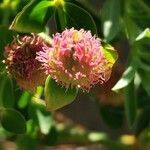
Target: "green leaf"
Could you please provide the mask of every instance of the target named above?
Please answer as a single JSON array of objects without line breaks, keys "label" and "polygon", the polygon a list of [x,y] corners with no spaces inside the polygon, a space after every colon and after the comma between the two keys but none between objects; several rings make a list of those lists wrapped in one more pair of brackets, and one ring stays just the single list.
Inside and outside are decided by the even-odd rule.
[{"label": "green leaf", "polygon": [[140,33],[140,29],[139,28],[135,23],[130,17],[126,16],[125,18],[124,16],[124,21],[126,33],[128,39],[130,43],[131,43],[135,42],[137,37]]},{"label": "green leaf", "polygon": [[126,3],[126,9],[125,7],[126,15],[127,16],[129,16],[142,31],[145,28],[150,26],[150,4],[148,7],[149,2],[147,2],[148,4],[145,3],[146,0],[128,0]]},{"label": "green leaf", "polygon": [[125,109],[128,122],[130,128],[131,127],[134,125],[134,124],[136,120],[137,114],[137,100],[135,95],[135,91],[134,82],[133,80],[125,89],[125,97],[126,95],[125,104]]},{"label": "green leaf", "polygon": [[104,55],[106,58],[108,63],[108,67],[110,67],[111,68],[114,64],[118,58],[118,53],[117,52],[111,45],[107,44],[103,44],[102,51],[103,49]]},{"label": "green leaf", "polygon": [[[57,22],[61,24],[61,30],[64,30],[66,28],[70,28],[74,27],[76,29],[80,29],[82,28],[86,30],[91,30],[92,33],[95,34],[97,33],[97,31],[95,23],[91,15],[85,10],[74,4],[69,2],[65,2],[65,4],[63,8],[58,8],[58,16],[59,22]],[[62,10],[59,10],[60,9]]]},{"label": "green leaf", "polygon": [[149,81],[150,77],[150,71],[146,71],[142,69],[139,69],[138,72],[140,76],[142,83],[143,88],[144,88],[149,96],[150,96],[150,85],[148,81]]},{"label": "green leaf", "polygon": [[54,124],[51,128],[49,133],[46,137],[44,143],[46,143],[50,146],[55,146],[59,140],[58,138],[60,135],[60,134],[56,128],[57,128]]},{"label": "green leaf", "polygon": [[150,56],[150,53],[149,48],[150,50],[150,46],[149,42],[150,44],[150,39],[149,34],[149,32],[150,34],[149,29],[145,29],[147,30],[143,30],[145,31],[141,33],[137,38],[137,40],[135,44],[136,44],[138,49],[137,48],[138,52],[138,58],[139,56],[138,63],[138,67],[146,71],[150,71],[150,58],[149,60]]},{"label": "green leaf", "polygon": [[57,8],[55,12],[55,17],[57,29],[58,32],[62,32],[65,28],[66,30],[67,24],[66,16],[65,12],[65,8],[60,6],[59,7],[55,7]]},{"label": "green leaf", "polygon": [[19,32],[23,32],[27,33],[32,32],[42,32],[44,29],[46,24],[53,14],[54,12],[54,3],[53,1],[43,0],[40,1],[36,0],[32,0],[29,4],[25,6],[21,12],[17,15],[13,22],[11,26],[11,29],[15,30]]},{"label": "green leaf", "polygon": [[37,150],[38,148],[39,142],[38,138],[32,136],[27,134],[23,135],[19,135],[16,142],[17,144],[17,149],[15,150]]},{"label": "green leaf", "polygon": [[19,99],[18,103],[18,107],[23,109],[24,108],[25,108],[30,101],[32,97],[32,94],[29,92],[25,91],[25,93],[24,91]]},{"label": "green leaf", "polygon": [[138,41],[142,39],[148,37],[146,38],[150,38],[150,29],[148,28],[147,28],[139,35],[138,36],[136,39],[136,41]]},{"label": "green leaf", "polygon": [[101,14],[102,12],[102,16],[103,32],[104,36],[106,41],[111,41],[117,34],[120,30],[121,26],[120,28],[120,24],[121,8],[121,0],[106,0],[106,3],[105,1]]},{"label": "green leaf", "polygon": [[52,117],[50,113],[45,111],[42,111],[38,109],[37,111],[36,111],[39,124],[39,125],[41,132],[41,133],[45,134],[45,135],[49,133],[52,126]]},{"label": "green leaf", "polygon": [[13,133],[20,134],[25,133],[26,131],[26,123],[24,117],[17,111],[13,109],[9,108],[5,109],[3,108],[1,109],[0,110],[0,119],[2,127],[6,130]]},{"label": "green leaf", "polygon": [[144,37],[146,38],[143,38],[137,42],[136,43],[138,47],[138,51],[139,61],[140,68],[144,69],[148,71],[149,71],[150,65],[150,58],[149,60],[150,56],[150,50],[149,52],[150,47],[150,43],[149,45],[150,41],[150,38]]},{"label": "green leaf", "polygon": [[5,107],[13,107],[15,102],[14,96],[13,85],[12,80],[7,77],[3,76],[3,78],[2,85],[0,86],[2,86],[0,94],[0,97],[2,102],[2,106]]},{"label": "green leaf", "polygon": [[144,130],[144,129],[149,127],[150,118],[149,113],[150,115],[150,105],[148,106],[147,104],[147,107],[141,110],[140,114],[139,114],[135,128],[136,134],[138,134]]},{"label": "green leaf", "polygon": [[[143,45],[141,44],[138,46],[139,47],[139,50],[138,53],[140,58],[141,58],[141,62],[142,60],[145,60],[145,61],[150,63],[149,57],[150,58],[150,52],[149,51],[150,46],[149,45],[146,46],[145,44]],[[150,40],[149,40],[150,41]],[[147,44],[148,44],[148,43]]]},{"label": "green leaf", "polygon": [[[38,95],[37,91],[36,94],[32,99],[31,104],[30,102],[29,112],[29,116],[31,117],[35,124],[39,126],[41,133],[45,134],[46,136],[49,133],[52,126],[53,120],[52,121],[52,116],[50,112],[46,111],[46,107],[43,104],[37,103],[34,101],[34,97],[37,96],[38,99],[38,97],[41,98]],[[43,101],[43,102],[45,101],[41,100],[39,101]]]},{"label": "green leaf", "polygon": [[150,64],[147,63],[147,62],[140,60],[139,59],[139,63],[137,64],[139,64],[139,68],[140,68],[146,71],[150,71]]},{"label": "green leaf", "polygon": [[71,88],[65,89],[67,88],[62,87],[55,82],[50,76],[48,76],[45,84],[45,95],[46,103],[47,107],[46,105],[48,111],[53,111],[71,103],[72,102],[73,102],[77,95],[77,90],[75,89],[69,89]]},{"label": "green leaf", "polygon": [[150,106],[150,101],[149,96],[146,91],[145,91],[143,87],[140,87],[137,92],[138,92],[137,95],[137,103],[138,107],[140,110],[144,109],[148,106]]},{"label": "green leaf", "polygon": [[5,66],[3,62],[2,62],[4,59],[4,50],[6,45],[12,41],[14,36],[16,36],[16,33],[10,30],[6,27],[2,26],[0,26],[0,72],[3,73],[6,71],[5,68]]},{"label": "green leaf", "polygon": [[113,91],[117,91],[129,85],[130,83],[133,79],[135,75],[135,68],[133,66],[129,66],[125,71],[122,76],[121,78],[115,85],[112,89]]},{"label": "green leaf", "polygon": [[2,26],[0,26],[0,64],[1,66],[1,62],[4,58],[4,54],[3,56],[4,52],[4,47],[13,40],[13,37],[16,36],[16,33],[10,30],[6,27]]}]

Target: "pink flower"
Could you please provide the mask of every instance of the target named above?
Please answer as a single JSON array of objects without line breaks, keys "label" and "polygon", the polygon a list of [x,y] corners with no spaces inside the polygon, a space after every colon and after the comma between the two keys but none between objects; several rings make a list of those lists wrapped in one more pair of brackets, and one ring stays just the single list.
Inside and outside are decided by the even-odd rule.
[{"label": "pink flower", "polygon": [[61,33],[57,33],[54,35],[51,47],[43,51],[37,52],[37,56],[36,59],[41,62],[43,63],[43,67],[46,71],[47,75],[48,74],[60,84],[66,87],[66,88],[70,87],[74,87],[79,88],[85,91],[89,91],[89,90],[92,86],[93,85],[99,82],[101,83],[101,84],[105,82],[109,79],[111,70],[107,67],[107,61],[104,56],[102,48],[100,39],[95,36],[92,36],[91,32],[89,31],[85,31],[82,29],[78,31],[73,28],[69,29],[67,29]]},{"label": "pink flower", "polygon": [[31,35],[21,36],[14,39],[10,44],[5,47],[5,64],[7,65],[7,69],[10,76],[15,78],[16,79],[19,86],[24,89],[34,91],[38,85],[40,85],[44,84],[45,78],[46,78],[45,75],[41,69],[41,64],[38,60],[34,59],[36,58],[36,52],[38,52],[42,51],[46,46],[47,49],[49,45],[43,41],[43,39],[38,36],[34,34]]}]

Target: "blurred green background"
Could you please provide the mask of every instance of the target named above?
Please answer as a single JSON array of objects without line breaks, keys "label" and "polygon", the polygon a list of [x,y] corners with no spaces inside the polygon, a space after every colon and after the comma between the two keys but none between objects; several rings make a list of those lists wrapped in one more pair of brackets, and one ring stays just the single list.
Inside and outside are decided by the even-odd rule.
[{"label": "blurred green background", "polygon": [[[87,150],[150,150],[150,1],[148,0],[66,0],[66,3],[71,3],[85,10],[93,19],[97,30],[97,34],[103,41],[112,44],[118,52],[119,58],[113,69],[112,75],[109,81],[104,85],[97,84],[89,93],[79,93],[75,101],[71,104],[54,112],[47,112],[45,108],[42,104],[36,102],[36,100],[41,98],[43,94],[43,87],[38,87],[36,93],[31,93],[27,91],[23,91],[17,86],[15,81],[8,78],[6,74],[5,67],[2,61],[4,58],[3,52],[6,45],[11,42],[15,33],[8,29],[16,16],[31,0],[0,0],[0,59],[0,118],[0,150],[56,150],[76,150],[80,149]],[[61,30],[62,25],[61,21],[54,14],[51,19],[47,19],[46,25],[49,35]],[[80,20],[85,19],[80,16],[80,10],[78,15],[75,15],[75,6],[74,9],[68,9],[69,15],[77,21],[80,28]],[[89,22],[83,21],[82,25],[89,29]],[[24,18],[25,22],[29,22],[28,18]],[[31,12],[25,12],[27,16]],[[35,0],[37,4],[41,1]],[[68,24],[68,26],[73,26],[73,24]],[[32,29],[28,28],[29,32]]]}]

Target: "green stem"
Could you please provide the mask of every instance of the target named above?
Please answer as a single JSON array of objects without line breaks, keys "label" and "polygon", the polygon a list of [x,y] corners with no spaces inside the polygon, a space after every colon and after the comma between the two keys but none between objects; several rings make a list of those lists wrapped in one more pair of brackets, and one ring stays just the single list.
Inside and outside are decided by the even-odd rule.
[{"label": "green stem", "polygon": [[32,102],[38,104],[39,104],[45,107],[46,105],[45,101],[41,99],[41,97],[43,93],[44,88],[42,86],[38,86],[40,87],[37,87],[37,89],[33,97],[32,98]]},{"label": "green stem", "polygon": [[32,102],[36,104],[39,104],[45,107],[46,107],[46,105],[45,101],[41,99],[34,96],[32,98]]},{"label": "green stem", "polygon": [[135,91],[134,81],[132,81],[125,89],[125,94],[126,98],[125,103],[125,109],[127,117],[128,122],[130,127],[133,127],[134,124],[136,119],[137,113],[137,102],[136,98]]}]

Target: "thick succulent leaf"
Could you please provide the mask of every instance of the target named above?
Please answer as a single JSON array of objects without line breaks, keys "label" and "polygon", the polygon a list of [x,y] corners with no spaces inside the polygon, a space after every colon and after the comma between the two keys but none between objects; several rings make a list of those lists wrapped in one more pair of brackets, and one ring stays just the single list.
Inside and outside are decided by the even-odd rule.
[{"label": "thick succulent leaf", "polygon": [[53,15],[54,11],[54,5],[53,1],[43,0],[40,1],[36,0],[32,0],[29,4],[25,6],[21,12],[17,15],[12,24],[10,28],[16,31],[21,32],[29,33],[30,32],[42,32],[44,29],[46,24],[52,15]]},{"label": "thick succulent leaf", "polygon": [[26,131],[26,123],[24,117],[17,111],[13,109],[8,108],[6,109],[2,108],[1,110],[0,108],[0,119],[2,127],[6,130],[13,133],[20,134],[25,133]]},{"label": "thick succulent leaf", "polygon": [[45,94],[46,106],[48,111],[53,111],[62,107],[64,107],[64,106],[69,104],[74,101],[77,95],[77,90],[75,89],[70,89],[72,88],[65,89],[67,88],[62,87],[55,82],[50,76],[48,76],[45,84]]}]

